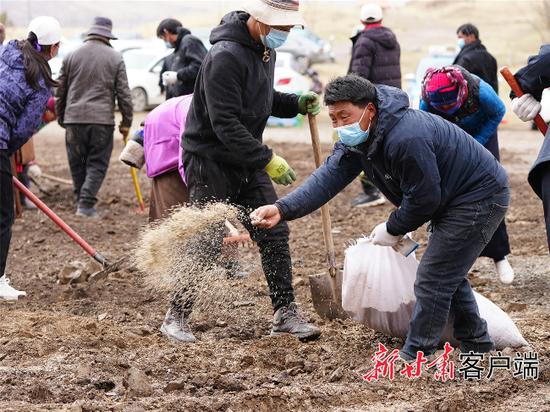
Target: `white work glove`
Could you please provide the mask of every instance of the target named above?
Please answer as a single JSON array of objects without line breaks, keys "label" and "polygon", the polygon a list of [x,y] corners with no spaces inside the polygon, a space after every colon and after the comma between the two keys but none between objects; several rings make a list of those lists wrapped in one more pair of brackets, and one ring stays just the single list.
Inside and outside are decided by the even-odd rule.
[{"label": "white work glove", "polygon": [[41,177],[42,173],[42,172],[40,168],[37,164],[33,164],[29,166],[27,170],[27,175],[32,179],[37,179]]},{"label": "white work glove", "polygon": [[164,86],[169,86],[175,84],[178,80],[176,71],[167,71],[162,74],[162,81]]},{"label": "white work glove", "polygon": [[402,236],[396,236],[392,235],[387,231],[386,222],[384,222],[377,225],[373,230],[370,236],[373,244],[381,246],[394,246],[401,240]]},{"label": "white work glove", "polygon": [[517,99],[517,97],[512,100],[511,106],[513,111],[521,120],[525,122],[533,120],[540,111],[542,107],[540,103],[530,94],[525,94]]}]

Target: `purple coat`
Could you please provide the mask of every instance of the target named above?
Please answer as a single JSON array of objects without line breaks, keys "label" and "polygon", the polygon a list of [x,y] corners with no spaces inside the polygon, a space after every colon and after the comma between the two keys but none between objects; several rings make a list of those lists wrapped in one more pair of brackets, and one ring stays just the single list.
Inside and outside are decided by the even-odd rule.
[{"label": "purple coat", "polygon": [[41,89],[35,90],[26,82],[23,56],[15,40],[12,40],[0,49],[0,150],[7,150],[10,155],[19,149],[23,144],[27,142],[39,126],[51,92],[42,79],[39,81]]},{"label": "purple coat", "polygon": [[187,114],[193,95],[185,95],[170,99],[157,107],[146,116],[144,130],[144,152],[147,171],[147,176],[152,178],[172,170],[178,168],[181,176],[184,182],[186,181],[181,161],[182,155],[180,145],[180,139],[185,129]]}]

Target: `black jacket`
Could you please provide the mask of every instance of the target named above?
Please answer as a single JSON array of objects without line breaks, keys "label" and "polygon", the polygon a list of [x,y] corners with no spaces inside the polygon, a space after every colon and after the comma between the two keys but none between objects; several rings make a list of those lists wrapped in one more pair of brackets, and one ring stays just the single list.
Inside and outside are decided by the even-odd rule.
[{"label": "black jacket", "polygon": [[488,82],[498,95],[498,88],[497,65],[496,59],[490,54],[480,40],[476,40],[476,41],[463,47],[452,64],[460,65],[470,72],[476,75],[486,82]]},{"label": "black jacket", "polygon": [[401,235],[414,230],[431,219],[437,219],[450,207],[487,198],[508,185],[508,179],[505,171],[492,154],[457,126],[437,116],[409,108],[409,100],[406,93],[398,89],[385,86],[377,86],[377,99],[378,117],[366,142],[356,147],[348,147],[340,142],[336,143],[332,154],[300,187],[276,202],[283,218],[289,220],[301,217],[319,208],[347,186],[363,170],[367,176],[397,208],[390,215],[387,222],[388,233],[395,235]]},{"label": "black jacket", "polygon": [[354,73],[369,80],[373,83],[386,85],[401,88],[400,47],[395,35],[390,29],[382,26],[369,29],[361,32],[351,38],[353,44],[352,55],[348,71],[348,73]]},{"label": "black jacket", "polygon": [[178,83],[166,87],[166,99],[170,98],[193,93],[194,84],[202,62],[207,54],[207,50],[200,39],[192,35],[190,31],[181,27],[177,38],[174,52],[166,58],[162,69],[160,81],[162,85],[162,73],[165,71],[177,71]]},{"label": "black jacket", "polygon": [[206,56],[198,75],[181,145],[184,150],[207,158],[237,166],[253,169],[263,169],[272,157],[272,150],[262,143],[262,134],[270,115],[289,118],[298,115],[298,99],[297,95],[280,93],[274,90],[275,51],[270,50],[271,58],[266,64],[262,60],[264,48],[253,40],[246,25],[249,15],[243,12],[232,12],[223,17],[221,24],[212,30],[210,41],[213,45]]},{"label": "black jacket", "polygon": [[[550,45],[543,45],[540,49],[539,54],[535,56],[531,56],[528,61],[528,65],[518,71],[515,75],[515,77],[524,93],[529,93],[536,99],[540,101],[544,89],[550,87]],[[528,175],[528,181],[535,192],[542,200],[542,178],[550,167],[550,130],[546,135],[542,144],[539,154]]]}]

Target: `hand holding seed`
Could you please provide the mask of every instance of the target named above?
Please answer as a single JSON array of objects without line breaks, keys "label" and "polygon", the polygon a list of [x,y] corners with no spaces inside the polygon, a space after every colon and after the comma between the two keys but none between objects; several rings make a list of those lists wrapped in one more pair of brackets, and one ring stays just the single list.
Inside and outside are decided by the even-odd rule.
[{"label": "hand holding seed", "polygon": [[250,218],[253,225],[262,228],[269,229],[273,227],[279,223],[281,219],[281,216],[278,208],[274,205],[268,205],[257,208],[250,214]]}]

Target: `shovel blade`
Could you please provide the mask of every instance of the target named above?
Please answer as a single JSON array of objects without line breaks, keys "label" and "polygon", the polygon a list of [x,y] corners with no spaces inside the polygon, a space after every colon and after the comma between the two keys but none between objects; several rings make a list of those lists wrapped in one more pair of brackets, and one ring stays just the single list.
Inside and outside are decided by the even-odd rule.
[{"label": "shovel blade", "polygon": [[[340,302],[335,301],[332,291],[330,278],[328,274],[318,274],[309,276],[309,280],[313,304],[316,312],[323,318],[331,320],[338,319],[347,319],[349,316],[343,309]],[[337,284],[339,285],[338,291],[341,291],[341,279],[338,278]]]}]

